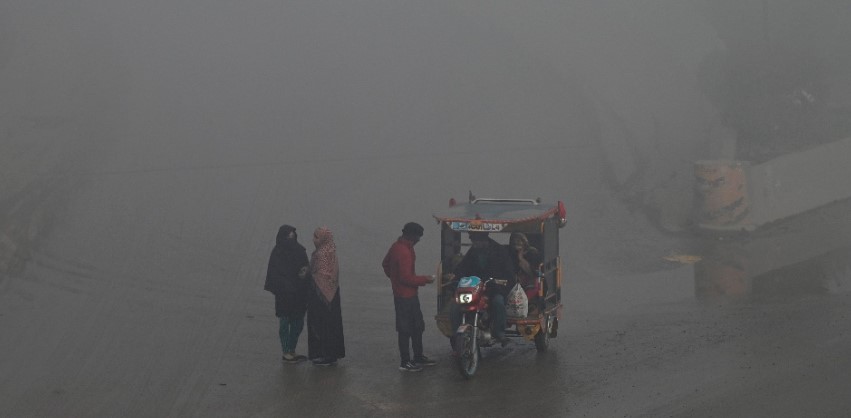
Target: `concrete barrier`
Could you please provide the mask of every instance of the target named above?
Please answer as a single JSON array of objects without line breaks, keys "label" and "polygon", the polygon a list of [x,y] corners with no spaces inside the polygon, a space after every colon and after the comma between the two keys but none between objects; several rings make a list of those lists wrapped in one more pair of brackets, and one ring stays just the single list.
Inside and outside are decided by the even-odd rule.
[{"label": "concrete barrier", "polygon": [[753,230],[769,223],[796,215],[851,197],[851,139],[846,139],[796,153],[789,154],[757,165],[751,165],[746,162],[725,160],[699,161],[695,163],[696,196],[696,222],[699,228],[712,231]]},{"label": "concrete barrier", "polygon": [[810,210],[805,216],[792,217],[776,223],[765,225],[752,233],[732,236],[722,239],[710,239],[702,242],[701,259],[694,264],[695,294],[698,299],[712,300],[718,297],[729,298],[748,296],[753,292],[760,293],[756,283],[774,280],[785,275],[781,271],[791,271],[794,277],[796,266],[811,264],[820,266],[821,271],[809,269],[809,273],[801,275],[804,282],[822,283],[827,291],[830,286],[840,292],[849,284],[849,255],[851,251],[851,198]]},{"label": "concrete barrier", "polygon": [[751,167],[748,174],[751,203],[751,222],[756,226],[762,225],[808,211],[824,205],[851,197],[851,142],[851,138],[823,145],[806,151],[786,155]]}]

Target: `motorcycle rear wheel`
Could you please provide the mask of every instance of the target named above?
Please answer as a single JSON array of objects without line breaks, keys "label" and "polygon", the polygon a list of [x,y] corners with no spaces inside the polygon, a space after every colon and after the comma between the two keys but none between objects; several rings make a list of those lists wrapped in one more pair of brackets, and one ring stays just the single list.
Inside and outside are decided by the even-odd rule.
[{"label": "motorcycle rear wheel", "polygon": [[457,355],[457,367],[462,376],[466,379],[471,379],[477,370],[480,358],[480,354],[476,342],[476,335],[475,328],[469,327],[463,333],[455,335],[455,345],[454,349]]}]

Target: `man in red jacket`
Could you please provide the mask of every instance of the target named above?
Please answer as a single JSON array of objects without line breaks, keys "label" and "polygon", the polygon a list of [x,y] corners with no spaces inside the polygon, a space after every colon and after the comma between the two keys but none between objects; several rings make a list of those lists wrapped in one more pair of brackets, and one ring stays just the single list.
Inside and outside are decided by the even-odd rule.
[{"label": "man in red jacket", "polygon": [[[401,357],[400,370],[413,372],[421,371],[423,366],[433,366],[436,362],[423,355],[423,349],[422,336],[425,324],[423,318],[418,297],[418,287],[434,282],[435,276],[415,275],[415,265],[416,257],[413,247],[421,238],[424,230],[422,226],[412,221],[404,225],[401,236],[390,247],[382,263],[385,274],[390,278],[394,297],[396,330],[398,334],[398,345]],[[410,357],[409,342],[413,349],[413,362]]]}]

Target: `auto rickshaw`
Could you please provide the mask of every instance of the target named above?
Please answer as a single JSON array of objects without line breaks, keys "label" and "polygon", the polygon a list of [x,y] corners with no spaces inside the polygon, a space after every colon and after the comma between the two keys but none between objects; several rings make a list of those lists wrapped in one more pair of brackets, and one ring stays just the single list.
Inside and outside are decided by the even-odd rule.
[{"label": "auto rickshaw", "polygon": [[490,345],[486,338],[481,338],[481,331],[465,317],[465,324],[457,329],[452,329],[448,312],[452,303],[460,304],[469,303],[473,290],[461,290],[462,286],[484,286],[486,282],[501,278],[453,278],[451,274],[463,255],[470,246],[469,232],[488,232],[489,236],[501,244],[507,244],[509,235],[514,232],[524,233],[530,244],[539,251],[541,262],[536,268],[534,283],[524,286],[529,297],[529,311],[526,317],[507,317],[505,335],[511,337],[521,337],[534,342],[538,351],[546,351],[551,337],[556,338],[563,306],[561,300],[562,274],[562,262],[559,251],[559,231],[567,224],[564,202],[544,203],[539,199],[521,199],[475,198],[471,192],[469,202],[458,204],[451,198],[449,208],[433,215],[441,227],[441,261],[438,266],[437,277],[437,313],[435,317],[438,329],[451,340],[458,359],[459,372],[466,378],[470,378],[476,371],[480,356],[480,347]]}]

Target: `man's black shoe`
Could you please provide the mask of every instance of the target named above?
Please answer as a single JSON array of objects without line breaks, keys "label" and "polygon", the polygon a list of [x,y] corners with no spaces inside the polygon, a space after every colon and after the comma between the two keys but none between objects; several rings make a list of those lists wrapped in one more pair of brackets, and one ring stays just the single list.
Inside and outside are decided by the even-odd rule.
[{"label": "man's black shoe", "polygon": [[401,371],[412,372],[417,372],[422,371],[422,367],[418,364],[409,361],[400,364],[399,370]]},{"label": "man's black shoe", "polygon": [[499,342],[500,342],[501,346],[504,347],[510,343],[510,339],[504,335],[498,337],[494,337],[495,340]]},{"label": "man's black shoe", "polygon": [[437,361],[431,359],[426,356],[423,355],[423,356],[414,360],[414,364],[415,363],[420,366],[433,366],[437,364]]}]

